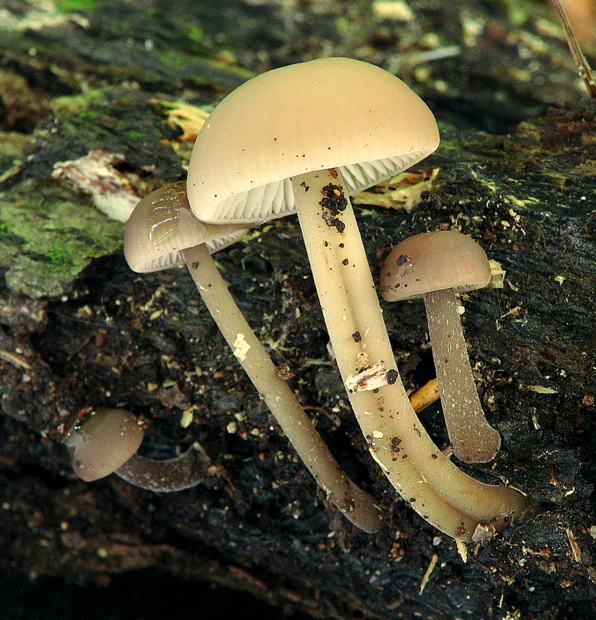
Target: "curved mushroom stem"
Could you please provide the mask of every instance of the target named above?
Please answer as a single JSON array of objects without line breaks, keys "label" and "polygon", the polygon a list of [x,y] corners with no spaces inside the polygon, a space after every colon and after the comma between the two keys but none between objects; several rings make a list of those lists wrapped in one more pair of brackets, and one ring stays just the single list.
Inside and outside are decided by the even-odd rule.
[{"label": "curved mushroom stem", "polygon": [[478,525],[498,529],[519,518],[527,511],[528,502],[522,494],[510,488],[482,484],[461,471],[438,450],[419,421],[411,405],[399,376],[364,249],[349,199],[344,195],[342,181],[336,170],[324,170],[301,175],[291,179],[299,219],[317,290],[336,359],[353,408],[373,456],[397,490],[423,518],[448,535],[463,540],[471,540]]},{"label": "curved mushroom stem", "polygon": [[144,489],[156,492],[175,492],[190,488],[206,481],[209,477],[203,455],[196,447],[192,446],[186,452],[174,458],[161,460],[148,458],[135,454],[114,473],[131,484]]},{"label": "curved mushroom stem", "polygon": [[228,289],[207,249],[203,244],[183,250],[185,261],[203,299],[224,337],[232,349],[236,357],[270,409],[296,451],[317,482],[325,491],[328,499],[356,526],[369,533],[377,532],[381,524],[379,512],[372,497],[354,484],[341,469],[313,426],[312,422],[298,402],[295,395],[278,373],[269,356],[243,316]]},{"label": "curved mushroom stem", "polygon": [[488,424],[483,411],[473,377],[457,305],[456,293],[452,288],[426,293],[424,297],[431,344],[445,422],[448,434],[455,455],[465,463],[486,462],[492,460],[500,448],[501,438],[498,432]]}]

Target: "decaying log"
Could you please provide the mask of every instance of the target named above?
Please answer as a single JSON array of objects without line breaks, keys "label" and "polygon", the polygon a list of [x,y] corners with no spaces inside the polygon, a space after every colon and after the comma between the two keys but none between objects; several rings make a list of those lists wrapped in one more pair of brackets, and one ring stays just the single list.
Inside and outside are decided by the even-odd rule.
[{"label": "decaying log", "polygon": [[[490,134],[456,124],[452,113],[464,99],[451,96],[449,114],[441,114],[438,96],[430,100],[442,123],[442,146],[399,189],[413,204],[406,210],[386,186],[358,199],[357,214],[375,277],[391,245],[408,235],[449,226],[473,236],[504,271],[504,287],[471,292],[465,300],[464,328],[482,401],[490,422],[502,433],[503,447],[495,462],[467,469],[483,481],[504,480],[534,497],[541,505],[537,514],[466,554],[420,519],[392,490],[370,455],[347,404],[331,357],[297,222],[293,217],[256,228],[249,237],[215,256],[238,303],[313,418],[314,423],[346,471],[378,500],[386,521],[381,532],[371,537],[356,530],[327,504],[221,338],[184,269],[139,276],[128,269],[121,254],[122,225],[97,210],[87,187],[56,178],[56,165],[86,157],[111,171],[108,193],[138,195],[169,180],[181,179],[190,148],[148,86],[156,81],[174,97],[176,76],[135,71],[140,87],[102,85],[90,95],[54,104],[52,115],[34,108],[44,120],[29,140],[10,140],[12,154],[4,154],[0,200],[0,364],[2,369],[0,430],[0,570],[25,575],[49,575],[85,585],[134,569],[159,570],[181,579],[205,580],[247,591],[270,603],[324,618],[563,618],[570,608],[580,617],[593,617],[596,592],[593,491],[596,445],[596,108],[590,100],[547,108],[548,97],[540,97],[540,113],[517,124],[509,135]],[[114,477],[89,485],[73,477],[61,439],[68,420],[87,406],[123,406],[149,420],[144,454],[166,458],[197,441],[215,466],[212,482],[183,492],[161,495],[137,489]],[[422,302],[383,305],[403,379],[412,391],[434,377]],[[200,96],[211,103],[247,75],[211,64],[210,87]],[[420,414],[439,446],[448,445],[438,403]],[[34,33],[42,51],[59,35],[51,30]],[[43,56],[28,60],[40,77],[57,70],[43,65]],[[18,74],[26,61],[13,46],[13,66]],[[60,27],[77,31],[71,21]]]}]

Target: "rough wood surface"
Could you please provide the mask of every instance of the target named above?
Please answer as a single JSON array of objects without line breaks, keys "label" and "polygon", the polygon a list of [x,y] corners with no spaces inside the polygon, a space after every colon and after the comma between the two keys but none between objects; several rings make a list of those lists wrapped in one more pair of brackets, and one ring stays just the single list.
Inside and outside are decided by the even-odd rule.
[{"label": "rough wood surface", "polygon": [[[0,321],[1,409],[0,422],[0,571],[24,576],[53,575],[69,583],[104,583],[107,576],[137,569],[158,569],[180,579],[206,580],[249,592],[276,605],[324,618],[551,619],[596,617],[594,482],[596,395],[596,106],[584,96],[555,24],[538,5],[464,2],[458,12],[449,4],[408,3],[413,17],[392,22],[369,2],[219,2],[192,9],[175,1],[169,14],[156,2],[148,12],[144,3],[71,3],[8,2],[1,31],[0,116],[3,131],[0,158]],[[486,415],[502,434],[504,446],[494,464],[468,469],[482,480],[506,479],[541,502],[540,512],[462,559],[454,543],[428,526],[393,492],[366,449],[329,356],[325,331],[295,217],[260,227],[247,239],[216,256],[235,297],[279,366],[291,370],[291,382],[335,455],[350,474],[378,499],[386,519],[382,532],[372,537],[357,531],[326,504],[218,333],[183,269],[142,276],[129,272],[121,253],[122,226],[96,210],[89,195],[51,176],[55,165],[99,150],[117,155],[116,168],[131,191],[140,194],[164,181],[181,179],[190,148],[154,96],[210,105],[253,72],[328,52],[359,57],[396,70],[427,99],[442,123],[442,146],[422,167],[440,172],[414,209],[381,208],[375,195],[356,208],[375,277],[389,248],[405,235],[452,226],[476,238],[506,272],[504,288],[472,292],[465,300],[464,326]],[[198,440],[220,472],[209,485],[161,496],[134,488],[115,477],[88,485],[73,477],[60,438],[67,417],[90,405],[123,406],[150,419],[145,454],[166,457]],[[433,376],[422,303],[384,304],[391,338],[408,388],[415,389]],[[439,445],[447,445],[438,404],[421,415]],[[193,416],[187,428],[180,424],[184,411]]]}]

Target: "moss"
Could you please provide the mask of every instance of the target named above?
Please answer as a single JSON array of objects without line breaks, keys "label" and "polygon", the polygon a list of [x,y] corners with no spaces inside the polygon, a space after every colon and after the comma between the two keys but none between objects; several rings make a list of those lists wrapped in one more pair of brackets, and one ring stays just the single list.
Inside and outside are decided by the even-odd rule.
[{"label": "moss", "polygon": [[545,11],[542,5],[532,0],[526,0],[526,2],[519,2],[519,0],[504,0],[503,4],[505,5],[509,20],[516,25],[522,25],[526,23],[530,20],[536,18],[536,15],[548,15],[550,11]]},{"label": "moss", "polygon": [[51,182],[28,180],[9,192],[4,194],[0,203],[0,266],[7,268],[6,282],[13,291],[32,297],[53,296],[67,292],[78,275],[94,258],[115,251],[122,246],[123,225],[108,218],[89,204],[71,202],[65,197],[60,186]]},{"label": "moss", "polygon": [[[71,96],[56,97],[53,101],[53,107],[58,112],[64,112],[75,113],[84,111],[92,104],[106,104],[106,91],[102,89],[92,89],[84,93]],[[96,111],[88,111],[87,114],[92,114],[96,117],[100,114]]]},{"label": "moss", "polygon": [[172,67],[179,68],[184,66],[187,64],[188,60],[185,55],[174,50],[168,49],[158,53],[159,59],[165,64]]},{"label": "moss", "polygon": [[46,267],[49,272],[64,272],[68,270],[68,268],[72,266],[74,256],[73,256],[71,247],[62,246],[60,242],[56,241],[53,248],[45,255],[47,260]]},{"label": "moss", "polygon": [[87,12],[94,11],[97,7],[97,0],[57,0],[56,4],[56,8],[60,11],[66,13],[83,12]]},{"label": "moss", "polygon": [[98,120],[100,116],[99,112],[95,110],[89,110],[81,115],[81,119],[84,120],[89,120],[91,121]]},{"label": "moss", "polygon": [[203,31],[198,25],[192,25],[186,30],[185,34],[187,38],[195,43],[203,44],[205,36]]},{"label": "moss", "polygon": [[126,133],[128,139],[132,141],[140,141],[145,139],[145,133],[141,131],[135,131],[133,130]]}]

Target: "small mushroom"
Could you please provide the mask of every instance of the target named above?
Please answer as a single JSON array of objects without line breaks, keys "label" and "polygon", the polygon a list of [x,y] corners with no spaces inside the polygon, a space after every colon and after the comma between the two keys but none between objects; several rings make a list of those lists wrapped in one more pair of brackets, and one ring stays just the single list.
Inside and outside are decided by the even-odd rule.
[{"label": "small mushroom", "polygon": [[217,106],[197,136],[189,167],[187,189],[190,206],[198,219],[215,223],[253,223],[297,212],[331,344],[354,411],[373,456],[396,489],[422,517],[453,538],[470,541],[478,525],[500,528],[522,516],[528,507],[525,497],[512,489],[483,484],[466,475],[437,449],[413,410],[399,376],[365,252],[348,195],[394,175],[426,157],[439,145],[438,128],[431,112],[418,96],[396,77],[378,67],[348,58],[325,58],[272,70],[252,79],[233,91]]},{"label": "small mushroom", "polygon": [[193,446],[179,456],[171,459],[157,460],[144,457],[136,453],[143,440],[144,432],[143,423],[128,411],[116,408],[99,408],[89,410],[70,430],[64,441],[70,454],[75,474],[84,481],[91,482],[115,473],[135,486],[158,492],[172,492],[190,488],[206,480],[206,475],[200,459],[200,452]]},{"label": "small mushroom", "polygon": [[379,512],[372,497],[354,484],[341,469],[286,382],[280,377],[277,369],[240,311],[210,254],[209,247],[221,250],[221,238],[224,234],[228,242],[233,241],[246,231],[246,225],[223,225],[205,224],[196,219],[190,211],[183,184],[177,184],[153,192],[142,199],[134,210],[127,224],[124,251],[130,267],[137,272],[153,271],[170,267],[180,262],[185,262],[204,302],[234,354],[270,409],[296,451],[317,482],[325,491],[328,499],[357,527],[371,533],[377,531],[381,524]]},{"label": "small mushroom", "polygon": [[455,456],[466,462],[487,462],[494,458],[501,444],[500,434],[488,424],[481,405],[473,377],[459,314],[456,292],[475,290],[487,286],[491,278],[490,264],[483,249],[469,237],[456,231],[434,231],[413,236],[396,245],[387,257],[381,270],[380,287],[383,298],[387,301],[398,301],[423,297],[425,304],[430,338],[444,416],[449,437]]}]

